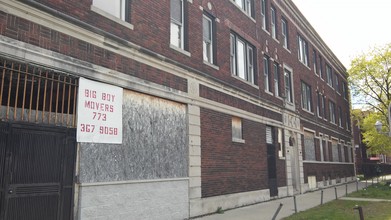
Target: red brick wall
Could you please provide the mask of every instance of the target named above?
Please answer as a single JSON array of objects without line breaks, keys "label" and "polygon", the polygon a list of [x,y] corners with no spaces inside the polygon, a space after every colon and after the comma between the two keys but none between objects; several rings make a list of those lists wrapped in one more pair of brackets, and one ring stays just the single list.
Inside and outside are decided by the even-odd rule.
[{"label": "red brick wall", "polygon": [[310,163],[304,163],[304,179],[305,183],[308,183],[308,176],[316,176],[316,179],[318,182],[323,180],[323,175],[327,180],[330,175],[331,179],[336,179],[338,176],[339,178],[350,177],[355,176],[354,169],[354,164],[330,164]]},{"label": "red brick wall", "polygon": [[233,116],[202,108],[201,113],[201,165],[202,197],[206,197],[264,189],[268,189],[268,176],[265,138],[265,125],[247,120],[242,120],[243,137],[245,144],[232,142],[231,125]]},{"label": "red brick wall", "polygon": [[0,11],[0,34],[8,37],[53,51],[94,64],[116,70],[124,73],[178,90],[187,92],[187,80],[183,78],[176,76],[146,65],[112,52],[86,42],[37,24],[29,21]]},{"label": "red brick wall", "polygon": [[200,86],[200,97],[206,98],[213,101],[224,104],[256,114],[260,116],[262,116],[279,121],[282,121],[282,115],[273,111],[267,109],[245,101],[239,98],[234,97],[223,93],[208,87],[201,85]]}]

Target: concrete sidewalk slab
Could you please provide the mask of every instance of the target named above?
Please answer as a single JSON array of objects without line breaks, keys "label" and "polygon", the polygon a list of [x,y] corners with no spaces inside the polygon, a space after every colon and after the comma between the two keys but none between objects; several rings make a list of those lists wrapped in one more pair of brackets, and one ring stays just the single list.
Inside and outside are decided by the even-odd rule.
[{"label": "concrete sidewalk slab", "polygon": [[348,194],[358,189],[362,189],[366,187],[366,182],[351,182],[340,185],[322,189],[316,191],[298,195],[294,197],[288,197],[269,201],[253,205],[230,210],[225,211],[223,214],[214,214],[207,216],[201,217],[195,219],[204,220],[268,220],[272,219],[281,203],[282,207],[276,218],[277,219],[281,219],[289,216],[295,213],[295,199],[297,212],[303,211],[317,206],[321,205],[322,190],[323,192],[323,203],[325,203],[336,199],[336,194],[338,199],[346,195],[346,189]]}]

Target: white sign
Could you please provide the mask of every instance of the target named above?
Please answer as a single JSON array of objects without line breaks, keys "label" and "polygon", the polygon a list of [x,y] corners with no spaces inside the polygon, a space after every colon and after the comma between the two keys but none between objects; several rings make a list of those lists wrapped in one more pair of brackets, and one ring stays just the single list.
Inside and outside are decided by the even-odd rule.
[{"label": "white sign", "polygon": [[78,118],[77,129],[77,141],[80,142],[107,143],[122,143],[122,111],[123,89],[119,87],[93,81],[82,78],[81,77],[79,81],[78,103],[77,114]]}]

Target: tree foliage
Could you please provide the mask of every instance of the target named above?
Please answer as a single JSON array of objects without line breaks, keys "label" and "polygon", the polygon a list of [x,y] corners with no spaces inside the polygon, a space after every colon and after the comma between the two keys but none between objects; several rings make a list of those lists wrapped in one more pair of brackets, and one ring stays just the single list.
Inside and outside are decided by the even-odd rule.
[{"label": "tree foliage", "polygon": [[[363,105],[368,110],[364,115],[358,116],[358,113],[353,112],[354,117],[361,117],[360,122],[361,129],[363,132],[363,140],[372,153],[385,153],[391,151],[391,141],[388,135],[384,134],[388,132],[390,127],[388,119],[388,107],[391,101],[391,43],[381,48],[376,47],[367,53],[359,56],[352,60],[351,64],[351,68],[348,72],[349,76],[349,82],[354,100],[358,100],[360,105]],[[377,132],[374,125],[379,119],[383,124],[383,134]]]}]

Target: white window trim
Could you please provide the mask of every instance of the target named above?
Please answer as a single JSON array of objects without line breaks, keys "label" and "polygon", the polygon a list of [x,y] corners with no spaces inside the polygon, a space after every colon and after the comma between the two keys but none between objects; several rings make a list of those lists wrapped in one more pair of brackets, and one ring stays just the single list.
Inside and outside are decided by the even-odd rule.
[{"label": "white window trim", "polygon": [[277,39],[277,19],[276,12],[275,8],[271,7],[270,10],[271,27],[271,34],[272,38]]},{"label": "white window trim", "polygon": [[304,38],[299,35],[298,36],[298,57],[300,62],[304,64],[304,65],[308,67],[309,62],[308,59],[308,43]]},{"label": "white window trim", "polygon": [[[206,63],[207,62],[211,64],[214,64],[214,50],[213,33],[213,20],[208,16],[204,14],[203,15],[203,22],[205,18],[210,24],[210,30],[209,28],[210,34],[210,39],[205,39],[204,34],[203,32],[203,59]],[[210,44],[210,51],[207,51],[209,55],[210,59],[210,60],[205,59],[204,53],[205,55],[205,49],[204,45],[206,41],[207,40],[210,42],[206,42]],[[203,29],[204,31],[204,26]]]},{"label": "white window trim", "polygon": [[[181,5],[181,18],[182,22],[181,23],[171,18],[171,14],[170,17],[170,45],[175,48],[177,48],[181,50],[185,51],[184,46],[185,46],[184,41],[185,43],[184,34],[184,8],[185,0],[179,0],[182,2]],[[172,44],[171,39],[171,26],[172,22],[175,25],[179,25],[180,27],[180,34],[181,38],[179,39],[179,43],[180,45],[178,46],[174,44]],[[171,7],[170,10],[172,10]]]},{"label": "white window trim", "polygon": [[[286,20],[285,19],[281,19],[281,33],[282,31],[281,35],[283,39],[282,40],[282,45],[285,49],[289,50],[288,47],[289,42],[287,41],[289,40],[288,37],[289,33],[288,35],[288,25]],[[285,30],[284,27],[284,26],[285,26]],[[284,24],[286,25],[282,25]]]},{"label": "white window trim", "polygon": [[[230,55],[231,69],[231,73],[232,75],[241,79],[251,84],[255,85],[255,74],[254,65],[255,67],[254,60],[254,49],[252,45],[237,35],[235,34],[230,33]],[[238,42],[239,42],[243,43],[244,47],[245,51],[244,49],[245,54],[242,54],[245,56],[245,60],[243,61],[245,66],[245,75],[243,79],[239,74],[237,70],[238,64],[238,53],[237,48]],[[251,51],[252,55],[252,60],[248,58]]]},{"label": "white window trim", "polygon": [[92,4],[90,10],[106,18],[111,20],[127,28],[133,30],[134,28],[134,26],[132,24],[125,21],[103,10],[93,5]]}]

